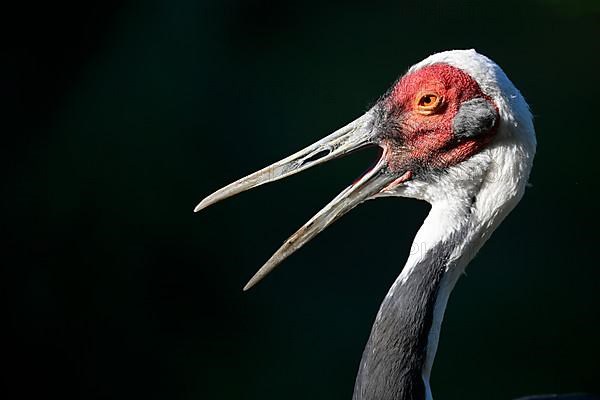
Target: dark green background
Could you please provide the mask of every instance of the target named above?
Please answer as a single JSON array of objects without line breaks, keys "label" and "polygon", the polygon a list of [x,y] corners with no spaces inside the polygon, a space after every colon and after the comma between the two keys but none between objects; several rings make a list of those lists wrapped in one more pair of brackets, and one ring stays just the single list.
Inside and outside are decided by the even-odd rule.
[{"label": "dark green background", "polygon": [[539,145],[527,195],[473,262],[451,297],[431,381],[437,399],[507,399],[531,393],[582,391],[600,392],[600,271],[597,259],[599,11],[598,1],[460,1],[362,2],[166,1],[22,4],[3,11],[0,77],[3,120],[2,171],[3,241],[1,281],[4,311],[2,360],[5,398],[158,399],[350,399],[358,363],[379,304],[405,262],[413,236],[429,210],[427,204],[407,199],[383,199],[360,206],[284,263],[280,269],[248,294],[240,288],[278,245],[368,166],[376,152],[360,153],[242,195],[194,215],[191,210],[200,199],[221,186],[315,141],[364,112],[406,68],[432,53],[453,48],[474,48],[498,62],[532,105]]}]

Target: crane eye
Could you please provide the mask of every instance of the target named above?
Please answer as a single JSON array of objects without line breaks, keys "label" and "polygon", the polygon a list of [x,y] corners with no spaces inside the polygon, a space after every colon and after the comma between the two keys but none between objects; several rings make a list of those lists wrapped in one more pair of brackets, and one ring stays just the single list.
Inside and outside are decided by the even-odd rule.
[{"label": "crane eye", "polygon": [[422,94],[418,97],[417,106],[417,111],[422,114],[427,115],[431,114],[438,109],[441,103],[441,97],[434,93],[426,93]]}]

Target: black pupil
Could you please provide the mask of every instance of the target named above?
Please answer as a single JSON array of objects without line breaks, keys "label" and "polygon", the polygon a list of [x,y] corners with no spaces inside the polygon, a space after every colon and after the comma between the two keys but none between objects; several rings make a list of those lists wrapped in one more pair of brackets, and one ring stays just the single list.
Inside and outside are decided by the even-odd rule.
[{"label": "black pupil", "polygon": [[423,99],[423,104],[430,104],[431,102],[431,96],[424,96]]}]

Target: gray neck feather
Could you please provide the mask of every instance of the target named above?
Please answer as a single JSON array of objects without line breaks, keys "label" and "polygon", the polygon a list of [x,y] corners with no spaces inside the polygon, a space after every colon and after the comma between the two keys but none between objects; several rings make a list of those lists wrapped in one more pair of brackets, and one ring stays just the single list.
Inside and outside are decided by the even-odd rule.
[{"label": "gray neck feather", "polygon": [[353,400],[425,400],[427,395],[427,388],[423,378],[423,374],[427,358],[428,340],[434,318],[434,310],[439,290],[446,272],[450,266],[452,252],[456,249],[457,243],[462,243],[465,237],[466,228],[457,232],[444,241],[431,248],[421,260],[413,265],[408,275],[397,279],[382,303],[363,354],[355,384]]}]

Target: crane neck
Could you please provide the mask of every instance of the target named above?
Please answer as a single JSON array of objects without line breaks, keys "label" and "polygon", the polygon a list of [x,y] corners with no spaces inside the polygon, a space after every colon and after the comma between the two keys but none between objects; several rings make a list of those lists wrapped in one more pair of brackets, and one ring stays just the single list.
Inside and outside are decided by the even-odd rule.
[{"label": "crane neck", "polygon": [[354,400],[417,400],[432,399],[429,387],[429,377],[438,342],[441,324],[450,292],[476,249],[469,251],[478,240],[477,235],[472,235],[473,204],[440,202],[433,204],[431,211],[414,239],[411,253],[403,270],[390,289],[381,305],[364,352],[355,385]]},{"label": "crane neck", "polygon": [[501,222],[520,200],[524,192],[535,151],[534,144],[513,139],[521,129],[533,129],[529,124],[505,126],[498,134],[498,142],[474,157],[427,182],[408,182],[404,195],[425,200],[432,204],[431,210],[413,241],[412,250],[405,266],[382,302],[362,357],[354,389],[353,400],[432,400],[429,378],[437,348],[442,321],[450,293],[469,262]]}]

